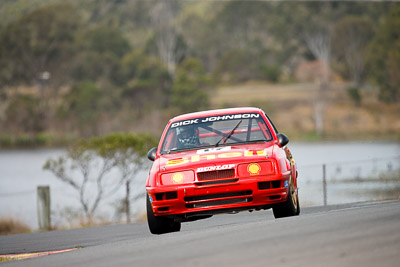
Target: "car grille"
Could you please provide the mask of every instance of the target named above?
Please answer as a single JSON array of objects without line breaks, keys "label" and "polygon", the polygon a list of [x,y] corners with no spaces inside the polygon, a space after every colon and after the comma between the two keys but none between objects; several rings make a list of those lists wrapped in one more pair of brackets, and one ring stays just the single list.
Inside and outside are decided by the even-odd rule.
[{"label": "car grille", "polygon": [[186,203],[185,206],[190,209],[191,208],[209,207],[213,206],[233,204],[250,202],[253,200],[252,195],[252,190],[245,190],[247,191],[232,192],[216,194],[205,195],[195,196],[189,196],[184,199]]},{"label": "car grille", "polygon": [[222,170],[203,172],[197,173],[198,179],[200,181],[208,180],[212,180],[228,178],[234,177],[234,169],[228,169],[226,170]]},{"label": "car grille", "polygon": [[236,182],[240,179],[235,178],[233,179],[224,179],[210,180],[202,182],[196,182],[195,184],[199,186],[217,185],[219,184],[234,183]]}]

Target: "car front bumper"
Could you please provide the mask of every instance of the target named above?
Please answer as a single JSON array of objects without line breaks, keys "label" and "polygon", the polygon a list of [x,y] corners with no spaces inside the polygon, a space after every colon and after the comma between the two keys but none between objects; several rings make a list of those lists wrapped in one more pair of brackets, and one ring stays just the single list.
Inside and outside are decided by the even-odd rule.
[{"label": "car front bumper", "polygon": [[189,184],[146,188],[153,210],[155,216],[161,216],[165,215],[175,217],[187,217],[199,215],[211,215],[219,213],[255,209],[269,208],[274,204],[286,201],[288,194],[288,188],[290,176],[290,172],[282,175],[277,175],[262,177],[261,176],[241,179],[237,178],[220,180],[208,183],[197,183]]}]

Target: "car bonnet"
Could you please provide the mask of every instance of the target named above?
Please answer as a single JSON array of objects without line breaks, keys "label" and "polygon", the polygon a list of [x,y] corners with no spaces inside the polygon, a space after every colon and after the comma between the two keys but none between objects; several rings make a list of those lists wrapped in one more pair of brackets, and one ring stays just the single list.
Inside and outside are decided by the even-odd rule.
[{"label": "car bonnet", "polygon": [[245,162],[249,162],[262,161],[272,156],[273,154],[274,142],[267,142],[260,144],[254,144],[230,146],[215,147],[203,149],[160,155],[159,162],[160,171],[165,171],[165,172],[189,169],[197,169],[202,167],[215,166],[220,166],[228,164],[233,165]]}]

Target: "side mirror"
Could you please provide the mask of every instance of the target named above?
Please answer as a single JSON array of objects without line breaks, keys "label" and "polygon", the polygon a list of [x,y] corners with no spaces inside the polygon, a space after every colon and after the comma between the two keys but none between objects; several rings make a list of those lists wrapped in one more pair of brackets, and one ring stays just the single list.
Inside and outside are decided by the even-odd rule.
[{"label": "side mirror", "polygon": [[156,156],[157,148],[158,147],[154,147],[148,151],[147,156],[149,160],[154,161]]},{"label": "side mirror", "polygon": [[285,146],[289,143],[289,139],[286,135],[282,133],[278,133],[277,135],[278,139],[278,144],[280,147],[284,147]]}]

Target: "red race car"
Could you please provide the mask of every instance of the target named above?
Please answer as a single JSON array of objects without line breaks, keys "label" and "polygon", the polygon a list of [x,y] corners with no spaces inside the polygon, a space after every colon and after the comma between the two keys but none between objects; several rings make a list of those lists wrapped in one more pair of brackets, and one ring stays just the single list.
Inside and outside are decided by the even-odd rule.
[{"label": "red race car", "polygon": [[146,183],[147,199],[147,215],[150,232],[154,234],[161,234],[180,230],[182,222],[192,221],[207,218],[220,213],[231,213],[247,210],[258,210],[272,208],[275,218],[294,216],[300,213],[297,185],[297,173],[295,161],[286,145],[289,141],[288,137],[278,131],[266,114],[259,108],[232,108],[199,112],[178,116],[170,120],[163,133],[158,148],[152,148],[148,153],[148,158],[154,162],[152,166]]}]

